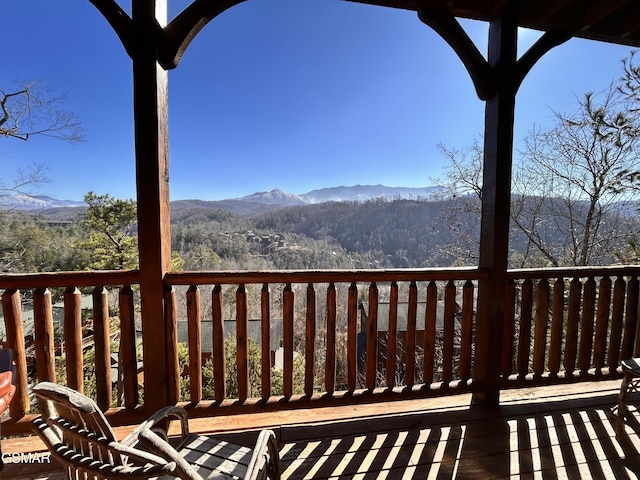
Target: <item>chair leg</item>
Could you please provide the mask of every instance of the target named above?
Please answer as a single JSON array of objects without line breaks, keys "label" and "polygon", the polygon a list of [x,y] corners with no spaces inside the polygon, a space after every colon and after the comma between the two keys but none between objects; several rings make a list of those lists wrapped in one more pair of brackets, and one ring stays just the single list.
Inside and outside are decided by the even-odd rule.
[{"label": "chair leg", "polygon": [[622,419],[626,418],[626,397],[628,385],[628,375],[625,373],[622,380],[620,389],[618,397],[618,401],[617,416]]}]

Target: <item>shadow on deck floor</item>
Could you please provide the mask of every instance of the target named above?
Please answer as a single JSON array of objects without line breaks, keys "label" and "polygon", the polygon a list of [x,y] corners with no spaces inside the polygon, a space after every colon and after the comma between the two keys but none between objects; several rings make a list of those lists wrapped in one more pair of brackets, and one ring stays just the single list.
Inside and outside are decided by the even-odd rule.
[{"label": "shadow on deck floor", "polygon": [[[640,412],[634,408],[628,421],[624,424],[611,413],[616,402],[619,381],[613,381],[526,389],[503,392],[501,407],[495,409],[469,408],[464,396],[424,400],[422,411],[399,411],[398,403],[372,406],[368,416],[366,406],[359,408],[352,418],[337,410],[354,407],[333,407],[338,420],[331,420],[331,409],[324,409],[315,416],[318,421],[295,424],[273,424],[280,437],[284,479],[495,479],[509,478],[580,479],[614,479],[640,478]],[[46,478],[53,480],[64,478],[57,472],[19,473],[9,465],[2,478],[8,480]]]}]

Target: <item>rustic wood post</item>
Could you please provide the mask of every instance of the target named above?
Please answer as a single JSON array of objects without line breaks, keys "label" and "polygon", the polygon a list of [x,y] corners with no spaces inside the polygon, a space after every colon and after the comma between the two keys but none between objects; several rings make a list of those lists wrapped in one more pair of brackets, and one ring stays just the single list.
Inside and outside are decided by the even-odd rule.
[{"label": "rustic wood post", "polygon": [[225,10],[242,1],[211,2],[207,0],[195,0],[167,26],[167,0],[132,0],[131,17],[114,0],[90,0],[113,28],[133,62],[134,117],[140,275],[140,292],[142,303],[143,343],[143,361],[145,366],[155,366],[144,370],[145,392],[154,392],[144,398],[145,409],[152,411],[170,403],[174,392],[173,371],[176,358],[164,348],[169,340],[164,321],[163,278],[170,268],[170,233],[168,153],[168,115],[167,70],[177,66],[184,52],[192,40],[207,23]]},{"label": "rustic wood post", "polygon": [[510,209],[511,173],[516,85],[515,69],[517,42],[517,18],[514,4],[512,1],[500,17],[490,24],[488,62],[495,74],[496,82],[494,94],[487,99],[485,110],[484,163],[479,267],[488,271],[489,275],[480,280],[478,289],[477,338],[474,378],[482,389],[474,393],[474,402],[491,406],[499,404],[499,386],[502,344],[502,331],[506,296],[508,244]]},{"label": "rustic wood post", "polygon": [[174,367],[167,358],[166,343],[163,278],[170,266],[170,251],[168,167],[168,144],[167,133],[168,119],[167,72],[158,65],[158,26],[162,27],[166,23],[167,7],[166,0],[132,0],[133,29],[136,33],[131,51],[133,63],[133,91],[139,244],[140,284],[144,373],[144,408],[152,412],[168,403],[170,386],[169,378],[174,374],[167,369]]},{"label": "rustic wood post", "polygon": [[480,100],[485,100],[484,162],[479,267],[488,274],[479,280],[478,291],[476,346],[473,376],[474,387],[473,404],[495,406],[499,404],[499,387],[501,375],[501,361],[507,281],[507,269],[514,117],[516,93],[522,81],[533,66],[547,51],[569,39],[571,35],[555,31],[546,32],[527,52],[517,59],[518,2],[512,0],[505,3],[502,10],[490,24],[487,62],[483,57],[461,26],[451,14],[435,8],[427,8],[419,12],[419,18],[442,36],[459,56],[471,77]]}]

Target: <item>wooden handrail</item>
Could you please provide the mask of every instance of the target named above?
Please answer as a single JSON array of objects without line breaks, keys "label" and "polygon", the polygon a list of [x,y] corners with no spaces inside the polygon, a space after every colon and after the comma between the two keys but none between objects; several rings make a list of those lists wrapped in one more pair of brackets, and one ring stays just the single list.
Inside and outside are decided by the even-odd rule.
[{"label": "wooden handrail", "polygon": [[[167,380],[171,382],[171,401],[179,401],[181,373],[177,368],[176,321],[187,321],[189,344],[189,393],[186,399],[198,415],[212,406],[233,411],[241,407],[251,410],[289,408],[296,404],[360,401],[379,392],[403,392],[400,397],[439,395],[473,389],[477,283],[487,273],[475,267],[464,268],[367,270],[171,272],[164,279],[168,344],[157,346],[168,350]],[[576,381],[617,375],[620,358],[640,353],[639,334],[640,266],[589,267],[509,270],[503,331],[502,386],[509,387],[534,382]],[[93,289],[93,343],[95,350],[96,394],[101,405],[122,424],[139,416],[138,377],[133,286],[140,280],[138,271],[0,274],[5,325],[18,358],[19,391],[11,410],[11,426],[29,412],[26,352],[22,334],[21,291],[33,297],[35,341],[34,346],[38,381],[55,380],[54,351],[62,346],[53,343],[54,324],[50,289],[63,289],[66,383],[83,390],[83,345],[79,289]],[[205,362],[202,323],[206,319],[212,320],[213,397],[204,399],[201,373]],[[239,387],[234,399],[229,396],[225,346],[225,323],[235,321],[233,376]],[[109,337],[114,333],[120,338],[117,402],[111,403]],[[252,369],[249,323],[257,318],[261,327],[257,384]],[[116,286],[120,318],[119,331],[109,333],[109,298],[113,291]],[[273,343],[281,345],[281,391],[274,391]]]},{"label": "wooden handrail", "polygon": [[303,284],[332,283],[412,281],[425,281],[476,280],[487,275],[475,267],[462,267],[460,268],[409,269],[335,270],[297,270],[263,271],[256,272],[248,271],[185,272],[172,272],[165,275],[165,284],[176,285],[186,285],[219,284],[223,285],[236,284],[257,284],[298,283]]},{"label": "wooden handrail", "polygon": [[101,286],[113,286],[139,284],[139,272],[136,270],[118,270],[113,271],[70,272],[36,273],[16,274],[12,273],[0,274],[0,289],[8,290],[13,289],[22,290],[42,288],[90,287]]}]

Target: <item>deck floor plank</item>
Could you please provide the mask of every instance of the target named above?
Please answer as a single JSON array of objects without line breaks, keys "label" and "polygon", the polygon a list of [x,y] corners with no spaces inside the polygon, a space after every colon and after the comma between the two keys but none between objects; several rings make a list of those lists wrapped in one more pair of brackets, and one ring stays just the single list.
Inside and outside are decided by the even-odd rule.
[{"label": "deck floor plank", "polygon": [[[251,415],[235,417],[228,427],[242,430],[271,427],[280,438],[284,480],[392,479],[526,479],[640,479],[640,412],[632,406],[630,419],[624,423],[611,413],[617,399],[618,380],[590,385],[581,384],[531,388],[503,393],[501,406],[493,409],[463,407],[468,397],[379,404],[368,406],[324,408],[301,412],[292,411],[252,419]],[[1,478],[5,480],[58,480],[65,476],[50,470],[30,470],[24,465],[7,465]],[[216,435],[226,435],[224,421],[213,417],[209,422],[201,418],[192,423],[198,433],[217,432]]]}]

